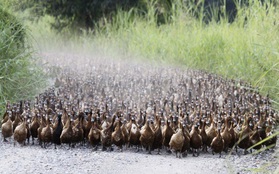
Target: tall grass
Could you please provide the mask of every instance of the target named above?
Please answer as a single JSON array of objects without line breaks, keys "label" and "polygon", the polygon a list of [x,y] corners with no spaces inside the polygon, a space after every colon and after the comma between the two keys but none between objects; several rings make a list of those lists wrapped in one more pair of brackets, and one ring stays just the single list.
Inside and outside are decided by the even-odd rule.
[{"label": "tall grass", "polygon": [[0,107],[1,109],[0,114],[2,115],[4,111],[5,105],[7,101],[14,102],[19,100],[28,99],[38,93],[45,84],[45,81],[42,70],[37,63],[37,59],[33,55],[33,53],[30,42],[28,42],[28,32],[26,28],[12,15],[7,11],[2,8],[0,8],[0,62]]}]

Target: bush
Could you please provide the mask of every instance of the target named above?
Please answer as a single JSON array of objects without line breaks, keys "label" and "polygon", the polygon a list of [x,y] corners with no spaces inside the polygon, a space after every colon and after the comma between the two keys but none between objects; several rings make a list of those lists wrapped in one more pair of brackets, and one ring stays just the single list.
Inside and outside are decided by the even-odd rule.
[{"label": "bush", "polygon": [[48,1],[42,0],[24,0],[20,1],[12,0],[3,0],[7,6],[11,8],[15,11],[28,11],[31,15],[27,17],[33,21],[37,21],[42,17],[48,15],[55,18],[55,21],[51,23],[52,27],[56,29],[57,31],[61,31],[65,28],[70,28],[75,30],[84,29],[93,29],[97,25],[101,24],[101,25],[107,21],[111,21],[113,17],[117,12],[118,10],[129,11],[132,9],[138,9],[136,10],[139,15],[146,16],[148,9],[151,4],[156,6],[156,10],[154,14],[158,20],[157,23],[159,24],[166,23],[166,19],[172,15],[169,13],[171,10],[173,0],[107,0],[82,0],[84,1],[76,0],[69,0],[65,1],[49,0]]},{"label": "bush", "polygon": [[32,15],[33,19],[37,19],[46,15],[54,16],[55,22],[51,24],[56,30],[61,30],[65,27],[78,28],[76,27],[83,28],[93,28],[96,23],[103,17],[105,16],[108,18],[114,14],[117,8],[121,8],[127,10],[138,5],[140,2],[140,0],[115,0],[117,1],[105,0],[102,1],[98,0],[82,0],[84,1],[76,0],[69,0],[65,1],[49,0],[48,1],[42,0],[24,0],[20,2],[17,1],[17,5],[8,4],[11,6],[17,11],[20,10],[24,11],[25,10],[29,10],[33,16]]},{"label": "bush", "polygon": [[35,95],[41,88],[44,84],[43,72],[37,64],[35,58],[31,56],[32,50],[29,44],[27,31],[21,23],[12,15],[8,12],[2,8],[0,8],[0,48],[0,103],[1,113],[3,110],[7,101],[11,101],[12,102],[20,100],[29,98]]}]

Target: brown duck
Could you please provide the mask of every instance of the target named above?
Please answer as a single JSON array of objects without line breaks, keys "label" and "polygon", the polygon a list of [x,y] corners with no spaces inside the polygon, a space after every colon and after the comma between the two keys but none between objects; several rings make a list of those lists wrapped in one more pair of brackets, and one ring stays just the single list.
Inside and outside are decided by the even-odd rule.
[{"label": "brown duck", "polygon": [[1,128],[3,137],[3,141],[7,141],[6,138],[8,138],[12,136],[13,134],[13,127],[11,119],[11,114],[9,114],[8,119],[7,121],[3,123]]},{"label": "brown duck", "polygon": [[225,118],[225,126],[222,132],[221,131],[221,135],[224,141],[224,150],[227,154],[229,146],[231,144],[232,138],[231,133],[229,131],[229,125],[230,127],[229,123],[231,119],[232,118],[229,117]]},{"label": "brown duck", "polygon": [[90,143],[96,151],[97,149],[97,148],[99,144],[101,139],[100,140],[101,136],[100,138],[101,134],[101,130],[98,129],[97,122],[96,123],[95,118],[91,118],[91,124],[92,122],[91,126],[92,125],[88,134],[88,139]]},{"label": "brown duck", "polygon": [[131,119],[132,125],[131,123],[131,127],[129,131],[129,136],[128,138],[129,146],[133,145],[137,146],[137,152],[139,149],[138,145],[139,147],[140,145],[140,136],[141,136],[139,127],[134,117],[132,117]]},{"label": "brown duck", "polygon": [[170,148],[174,150],[176,154],[176,157],[181,158],[182,156],[182,151],[185,139],[184,134],[183,126],[182,126],[180,122],[177,132],[173,134],[170,140],[169,147],[170,145]]},{"label": "brown duck", "polygon": [[202,138],[200,134],[198,133],[199,129],[198,131],[198,125],[196,124],[194,124],[192,129],[190,133],[190,146],[193,150],[193,156],[199,156],[199,149],[201,148],[202,144]]},{"label": "brown duck", "polygon": [[152,149],[158,149],[158,154],[160,153],[160,149],[162,148],[163,137],[162,134],[161,123],[161,119],[158,117],[156,117],[156,125],[154,131],[154,141],[152,147]]},{"label": "brown duck", "polygon": [[24,118],[24,121],[17,126],[14,131],[14,145],[15,147],[15,143],[18,142],[20,144],[24,144],[25,146],[25,143],[27,136],[26,122],[26,118]]},{"label": "brown duck", "polygon": [[46,127],[42,128],[41,135],[42,140],[43,144],[42,147],[46,148],[46,144],[52,142],[52,135],[53,131],[51,127],[50,126],[50,120],[48,117],[46,120]]},{"label": "brown duck", "polygon": [[163,140],[163,145],[168,148],[169,148],[169,143],[171,138],[174,133],[174,130],[171,128],[170,123],[172,121],[168,120],[167,121],[167,122],[164,127],[162,132]]},{"label": "brown duck", "polygon": [[124,135],[121,128],[122,126],[122,122],[119,118],[116,122],[116,126],[114,131],[112,133],[112,137],[111,135],[112,140],[111,140],[113,144],[115,144],[120,150],[121,151],[124,149],[122,148],[125,142],[124,137]]},{"label": "brown duck", "polygon": [[221,128],[218,128],[218,132],[216,137],[214,137],[211,143],[211,147],[213,155],[215,153],[219,153],[220,155],[219,157],[221,157],[221,153],[223,151],[225,142],[224,141],[223,137],[221,135]]},{"label": "brown duck", "polygon": [[148,153],[151,154],[151,148],[153,144],[155,135],[154,136],[154,131],[151,129],[150,124],[150,120],[147,120],[144,127],[143,127],[140,132],[141,134],[139,141],[140,139],[141,144],[144,148],[148,149]]},{"label": "brown duck", "polygon": [[60,138],[61,143],[69,144],[69,147],[71,147],[73,133],[72,124],[73,119],[68,118],[67,122],[66,123],[63,128]]},{"label": "brown duck", "polygon": [[40,126],[39,120],[38,118],[38,114],[34,114],[36,115],[32,118],[31,126],[30,124],[30,130],[32,138],[32,144],[34,144],[34,139],[37,138],[38,138],[38,129]]},{"label": "brown duck", "polygon": [[252,117],[245,117],[245,122],[243,124],[242,130],[240,131],[239,136],[238,147],[242,148],[243,150],[244,148],[244,154],[247,154],[247,149],[251,146],[251,142],[250,135],[252,134],[252,130],[250,129],[249,124],[252,120]]}]

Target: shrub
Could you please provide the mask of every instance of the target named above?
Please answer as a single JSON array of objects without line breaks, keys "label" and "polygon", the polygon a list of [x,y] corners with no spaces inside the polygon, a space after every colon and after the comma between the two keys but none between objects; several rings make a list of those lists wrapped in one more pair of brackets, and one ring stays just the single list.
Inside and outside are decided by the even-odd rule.
[{"label": "shrub", "polygon": [[21,23],[12,15],[7,11],[2,8],[0,8],[0,69],[0,107],[2,113],[6,102],[11,100],[11,102],[32,97],[39,91],[44,84],[43,72],[37,64],[36,59],[30,54],[33,52],[28,41],[28,36],[27,31]]}]

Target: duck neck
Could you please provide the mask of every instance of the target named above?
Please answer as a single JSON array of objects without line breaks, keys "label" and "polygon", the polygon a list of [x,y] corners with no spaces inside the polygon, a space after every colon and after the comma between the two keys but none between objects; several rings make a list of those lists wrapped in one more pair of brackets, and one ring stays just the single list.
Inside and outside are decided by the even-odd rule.
[{"label": "duck neck", "polygon": [[58,125],[61,125],[62,123],[62,121],[61,116],[58,116]]},{"label": "duck neck", "polygon": [[47,119],[46,126],[50,127],[48,126],[50,126],[50,121],[48,117]]},{"label": "duck neck", "polygon": [[114,114],[110,127],[108,128],[112,130],[113,130],[114,125],[116,117]]},{"label": "duck neck", "polygon": [[71,130],[72,126],[72,121],[70,119],[69,123],[69,127]]},{"label": "duck neck", "polygon": [[156,124],[159,129],[161,126],[161,119],[158,119],[157,122],[157,124]]},{"label": "duck neck", "polygon": [[168,129],[170,127],[170,123],[168,119],[167,121],[166,126]]},{"label": "duck neck", "polygon": [[38,121],[38,118],[37,114],[35,114],[34,119],[34,121]]},{"label": "duck neck", "polygon": [[202,123],[202,131],[205,131],[205,128],[206,124],[204,120]]},{"label": "duck neck", "polygon": [[118,122],[118,128],[119,128],[123,125],[120,119]]},{"label": "duck neck", "polygon": [[229,129],[229,118],[226,118],[225,121],[225,125],[224,129],[227,130]]},{"label": "duck neck", "polygon": [[220,137],[221,137],[221,130],[222,129],[218,128],[218,132],[217,136]]},{"label": "duck neck", "polygon": [[23,126],[26,126],[27,120],[25,117],[23,120]]},{"label": "duck neck", "polygon": [[233,122],[231,120],[230,125],[230,129],[229,127],[230,130],[234,128],[233,126]]},{"label": "duck neck", "polygon": [[198,134],[198,126],[195,125],[194,128],[194,132],[197,132]]},{"label": "duck neck", "polygon": [[151,130],[150,124],[148,120],[146,123],[146,130],[150,130],[149,129]]}]

